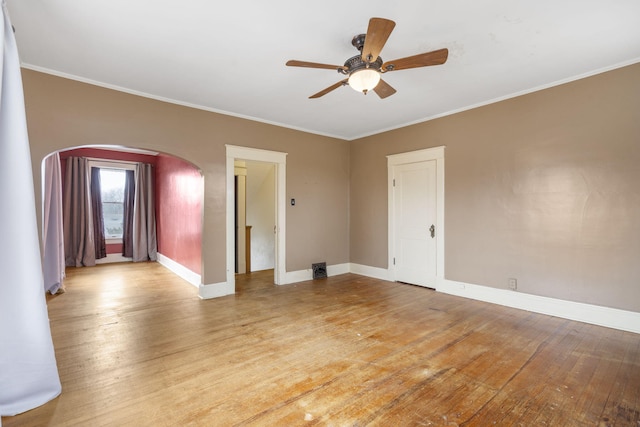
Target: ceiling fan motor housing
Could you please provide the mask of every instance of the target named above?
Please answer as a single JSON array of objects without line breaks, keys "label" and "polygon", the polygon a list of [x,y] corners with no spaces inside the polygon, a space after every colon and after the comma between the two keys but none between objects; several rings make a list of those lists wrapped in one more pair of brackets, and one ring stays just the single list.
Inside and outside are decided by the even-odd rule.
[{"label": "ceiling fan motor housing", "polygon": [[343,68],[338,69],[339,72],[346,75],[350,75],[354,72],[364,69],[372,69],[380,72],[383,62],[382,58],[378,57],[375,61],[369,63],[362,60],[361,55],[357,55],[348,59],[344,64],[344,66],[347,69]]}]

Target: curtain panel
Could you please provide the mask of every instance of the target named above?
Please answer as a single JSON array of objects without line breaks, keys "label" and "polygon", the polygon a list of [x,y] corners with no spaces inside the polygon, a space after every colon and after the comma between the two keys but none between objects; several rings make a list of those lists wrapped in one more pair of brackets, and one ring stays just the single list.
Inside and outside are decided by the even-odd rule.
[{"label": "curtain panel", "polygon": [[55,357],[45,299],[43,274],[36,215],[32,167],[26,120],[20,65],[15,39],[5,2],[1,2],[0,34],[2,50],[0,56],[0,199],[5,203],[0,211],[0,234],[2,241],[0,248],[0,364],[0,416],[14,415],[42,405],[60,394],[61,388]]},{"label": "curtain panel", "polygon": [[136,174],[135,197],[133,213],[133,261],[135,262],[151,260],[156,262],[157,258],[156,225],[154,195],[154,190],[153,169],[150,164],[138,163],[136,167]]},{"label": "curtain panel", "polygon": [[90,192],[91,206],[91,219],[93,223],[94,239],[94,245],[95,259],[101,259],[107,256],[104,228],[103,212],[102,205],[101,188],[100,169],[96,167],[92,167],[91,170]]},{"label": "curtain panel", "polygon": [[124,257],[131,258],[133,257],[133,216],[135,197],[135,174],[134,170],[126,170],[125,175],[124,205],[123,208],[123,247],[122,254]]},{"label": "curtain panel", "polygon": [[43,227],[43,263],[44,289],[52,294],[65,291],[63,282],[65,275],[65,265],[64,242],[62,190],[61,174],[59,153],[55,152],[44,160],[44,174]]},{"label": "curtain panel", "polygon": [[95,238],[92,217],[92,208],[89,181],[90,183],[88,159],[79,157],[69,157],[67,160],[63,210],[64,222],[64,237],[66,265],[77,267],[95,265],[96,256],[95,249]]}]

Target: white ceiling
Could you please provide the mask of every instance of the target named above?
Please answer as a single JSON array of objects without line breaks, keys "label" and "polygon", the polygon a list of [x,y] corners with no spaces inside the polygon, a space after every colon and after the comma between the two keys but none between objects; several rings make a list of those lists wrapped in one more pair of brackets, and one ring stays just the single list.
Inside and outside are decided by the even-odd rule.
[{"label": "white ceiling", "polygon": [[[364,1],[237,0],[224,2],[205,0],[92,0],[7,0],[23,67],[163,100],[349,140],[460,111],[640,61],[640,0],[503,0],[481,1],[370,0]],[[374,16],[395,20],[396,26],[381,54],[385,61],[447,47],[450,55],[445,65],[397,71],[383,77],[398,93],[382,101],[373,92],[365,96],[344,86],[320,98],[312,100],[307,97],[344,78],[333,70],[286,67],[285,62],[290,59],[341,65],[357,52],[350,42],[354,35],[366,32],[369,18]]]}]

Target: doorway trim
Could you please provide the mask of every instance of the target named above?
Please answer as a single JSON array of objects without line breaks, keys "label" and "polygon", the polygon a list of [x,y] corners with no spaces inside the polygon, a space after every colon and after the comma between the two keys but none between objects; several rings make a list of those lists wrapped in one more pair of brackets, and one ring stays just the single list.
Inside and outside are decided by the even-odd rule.
[{"label": "doorway trim", "polygon": [[395,249],[394,245],[395,239],[394,184],[393,186],[394,167],[400,165],[436,160],[436,225],[438,232],[438,238],[436,246],[436,290],[444,281],[444,267],[445,263],[444,248],[445,235],[444,218],[444,170],[445,146],[431,148],[397,154],[387,156],[388,170],[388,260],[389,281],[396,281],[396,273],[393,261]]},{"label": "doorway trim", "polygon": [[226,144],[226,183],[227,187],[226,210],[226,233],[227,249],[226,253],[227,283],[235,291],[235,241],[234,200],[235,196],[234,181],[235,160],[246,160],[257,161],[276,164],[276,185],[275,216],[276,220],[275,229],[275,254],[274,283],[278,285],[284,283],[286,272],[286,182],[286,159],[287,153],[230,145]]}]

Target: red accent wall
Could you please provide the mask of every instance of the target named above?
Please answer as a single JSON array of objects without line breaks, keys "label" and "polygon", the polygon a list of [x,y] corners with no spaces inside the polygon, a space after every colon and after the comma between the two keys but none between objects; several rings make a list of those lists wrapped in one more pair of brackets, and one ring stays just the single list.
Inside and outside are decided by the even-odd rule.
[{"label": "red accent wall", "polygon": [[156,185],[156,204],[157,220],[158,252],[192,271],[201,275],[202,217],[202,206],[204,190],[202,176],[199,170],[191,164],[178,158],[161,154],[157,156]]},{"label": "red accent wall", "polygon": [[[80,157],[87,157],[101,159],[123,161],[142,162],[151,164],[155,166],[156,174],[155,178],[157,182],[157,156],[135,153],[117,151],[86,147],[63,151],[60,152],[60,157],[62,181],[63,193],[64,191],[66,172],[66,159],[71,156]],[[108,244],[106,246],[107,254],[122,253],[122,243]]]}]

